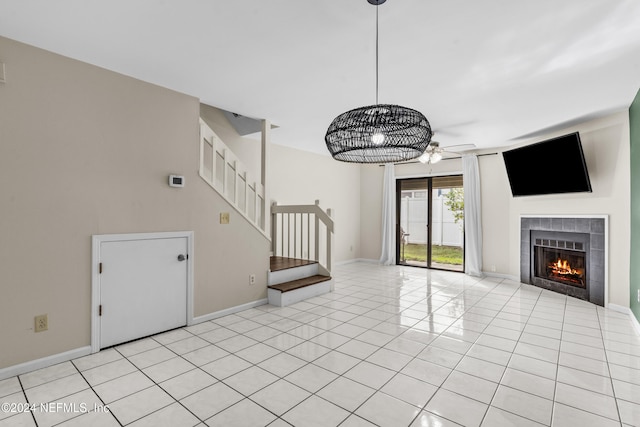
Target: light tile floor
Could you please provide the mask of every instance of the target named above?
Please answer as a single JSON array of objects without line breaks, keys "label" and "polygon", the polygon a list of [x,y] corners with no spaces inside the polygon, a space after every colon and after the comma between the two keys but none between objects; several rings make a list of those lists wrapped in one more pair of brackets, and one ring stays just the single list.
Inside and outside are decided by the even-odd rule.
[{"label": "light tile floor", "polygon": [[112,348],[86,357],[0,381],[0,400],[15,410],[35,405],[33,412],[0,411],[0,426],[197,426],[443,426],[640,426],[640,340],[628,316],[581,301],[506,280],[490,278],[479,280],[462,274],[403,267],[385,267],[357,262],[335,269],[335,292],[281,309],[267,305]]}]

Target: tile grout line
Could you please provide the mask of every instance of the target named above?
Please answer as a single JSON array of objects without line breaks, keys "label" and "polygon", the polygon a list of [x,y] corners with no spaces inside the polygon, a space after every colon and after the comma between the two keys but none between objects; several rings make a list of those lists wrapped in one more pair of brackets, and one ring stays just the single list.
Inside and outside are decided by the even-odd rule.
[{"label": "tile grout line", "polygon": [[[26,390],[19,375],[17,377],[19,383],[24,397],[27,403],[29,403],[29,400],[26,394]],[[29,411],[36,427],[38,426],[38,424],[34,414],[31,410]]]},{"label": "tile grout line", "polygon": [[[244,398],[228,406],[213,414],[209,417],[204,420],[199,417],[195,414],[180,401],[199,392],[215,384],[215,383],[203,389],[194,392],[186,396],[179,400],[175,398],[159,384],[155,382],[156,381],[149,377],[150,380],[159,387],[179,404],[198,419],[201,422],[206,424],[206,421],[214,417],[224,411],[240,403],[242,400],[247,399],[251,400],[255,404],[276,416],[276,419],[280,419],[280,416],[279,416],[268,409],[264,407],[250,398],[250,396],[254,394],[274,383],[266,385],[253,393],[249,396],[244,395],[241,391],[237,390],[230,385],[223,381],[224,380],[247,370],[254,366],[260,368],[257,364],[255,364],[248,360],[242,359],[251,364],[251,366],[247,368],[241,370],[227,377],[220,379],[209,373],[203,370],[201,366],[194,365],[195,369],[187,372],[190,372],[197,369],[205,374],[205,375],[210,376],[215,379],[219,383],[221,383],[228,387],[243,397]],[[228,325],[223,325],[216,323],[218,325],[222,328],[229,330],[237,334],[236,336],[244,336],[244,333],[239,333],[227,327],[228,326],[233,324],[233,323]],[[228,351],[216,345],[216,344],[199,337],[199,335],[189,332],[191,331],[186,331],[199,338],[207,342],[211,345],[224,351]],[[172,351],[179,357],[188,362],[192,364],[189,360],[183,357],[183,355],[178,354],[174,351],[170,349],[167,350]],[[230,355],[235,355],[236,352],[228,352],[228,355],[216,360],[219,360]],[[180,374],[166,380],[169,380],[183,374]],[[159,343],[163,346],[166,347],[166,344]],[[234,323],[239,323],[245,320],[242,320]],[[252,346],[262,342],[258,341],[257,343],[252,345]],[[225,339],[230,339],[234,337],[230,337]],[[284,379],[285,378],[277,377],[280,379]],[[278,350],[282,353],[284,351]],[[241,356],[235,356],[241,358]],[[189,339],[188,337],[184,339]],[[182,340],[177,340],[177,342]],[[189,352],[184,354],[191,353]],[[147,375],[144,372],[142,373]],[[220,342],[225,340],[221,340]],[[271,357],[275,357],[275,355]],[[245,319],[248,320],[250,319]],[[198,350],[193,350],[196,351]],[[269,359],[264,359],[267,360]]]},{"label": "tile grout line", "polygon": [[565,296],[563,311],[562,327],[560,335],[560,340],[556,364],[556,372],[554,382],[554,387],[552,404],[551,413],[551,423],[553,423],[555,413],[556,405],[556,398],[558,383],[558,378],[560,367],[560,357],[562,346],[562,339],[564,335],[564,327],[566,318],[567,304],[567,300]]},{"label": "tile grout line", "polygon": [[[111,404],[134,395],[142,391],[147,390],[155,386],[157,386],[171,397],[174,401],[174,403],[180,403],[180,402],[164,390],[155,380],[150,377],[140,368],[134,363],[130,361],[128,356],[124,355],[118,348],[119,345],[110,347],[123,358],[119,360],[125,360],[133,366],[135,367],[136,371],[125,374],[112,378],[107,381],[96,385],[97,386],[102,385],[134,373],[139,372],[151,381],[153,385],[121,397],[110,403]],[[130,355],[133,356],[157,349],[158,348],[163,347],[177,355],[177,354],[163,344],[154,339],[152,335],[148,337],[144,337],[138,340],[134,340],[120,345],[128,344],[132,342],[140,341],[146,339],[150,339],[158,343],[160,347],[149,349]],[[95,390],[93,385],[91,385],[84,375],[74,363],[74,366],[82,376],[91,389],[105,406],[108,406],[101,397]],[[157,409],[141,417],[131,421],[132,423],[161,410],[173,404],[172,402],[170,404]],[[86,370],[102,367],[111,363],[117,362],[118,360],[114,360]],[[124,425],[116,415],[111,412],[114,419],[122,426]],[[160,334],[184,329],[181,327],[168,331],[163,332]],[[160,362],[147,366],[149,367],[157,365],[164,362]],[[196,417],[199,421],[204,422],[197,417]],[[190,412],[188,408],[184,408]]]},{"label": "tile grout line", "polygon": [[[447,380],[456,369],[455,369],[462,361],[476,342],[479,337],[478,337],[465,352],[457,363],[451,368],[449,373],[439,386],[437,386],[437,390],[433,394],[427,401],[421,410],[433,414],[425,408],[433,398],[440,390],[444,390],[458,395],[466,398],[471,399],[471,398],[460,394],[454,391],[451,391],[442,387]],[[502,282],[502,280],[498,282],[477,301],[472,305],[469,309],[473,308],[481,301],[489,295]],[[438,337],[442,337],[445,332],[456,322],[461,319],[468,310],[467,310],[457,317],[455,321],[440,333],[439,332]],[[487,403],[487,408],[480,422],[481,424],[490,406]],[[419,413],[412,421],[413,424],[421,414]],[[455,422],[441,415],[434,414],[450,421]],[[490,324],[489,322],[483,329],[483,332]],[[491,319],[494,320],[499,312],[501,311],[497,311],[496,315]],[[479,281],[475,282],[474,285],[475,285],[481,281],[480,279]],[[438,338],[435,338],[427,347],[434,341]],[[460,293],[464,294],[465,290]],[[428,317],[431,317],[431,313]],[[435,348],[440,348],[439,346]],[[452,350],[444,349],[450,351]],[[471,400],[476,400],[475,398]],[[454,352],[458,354],[460,353]],[[413,359],[417,358],[417,356]],[[484,403],[485,402],[479,402]]]},{"label": "tile grout line", "polygon": [[[543,292],[540,292],[535,300],[535,301],[528,316],[527,315],[527,320],[523,325],[519,335],[518,340],[515,340],[515,345],[510,355],[504,370],[498,382],[498,386],[496,388],[489,404],[489,407],[486,412],[481,422],[482,423],[486,417],[486,415],[491,407],[496,394],[501,385],[506,372],[512,359],[518,344],[521,338],[532,315],[534,310],[543,294]],[[522,290],[522,286],[519,286],[516,292],[511,297],[509,301],[514,297],[517,292]],[[528,419],[532,421],[537,422],[520,414],[513,414],[523,418]],[[497,407],[496,408],[510,413],[514,413],[513,412]],[[522,390],[516,389],[521,392],[528,393]],[[505,387],[512,388],[505,385],[503,386]]]},{"label": "tile grout line", "polygon": [[[86,378],[83,373],[77,366],[74,362],[74,360],[70,361],[74,367],[82,377],[83,379],[87,384],[91,390],[96,396],[104,406],[108,406],[104,401],[102,397],[97,393],[93,387],[93,386]],[[121,427],[124,425],[117,416],[110,411],[109,411],[111,414],[113,418]],[[97,367],[107,365],[105,364],[97,366]]]},{"label": "tile grout line", "polygon": [[[555,392],[558,384],[563,384],[589,392],[607,397],[613,398],[616,405],[616,410],[618,411],[618,415],[620,418],[620,414],[618,408],[617,399],[615,396],[615,390],[612,383],[612,388],[614,395],[612,396],[602,393],[586,388],[576,385],[563,382],[557,380],[557,374],[556,377],[556,385],[554,389],[554,408],[556,403],[584,412],[600,417],[610,420],[620,422],[622,425],[621,418],[616,420],[589,410],[584,409],[564,403],[557,402],[555,398]],[[607,370],[609,373],[609,378],[613,383],[613,379],[610,374],[609,362],[608,362],[606,354],[606,350],[603,342],[603,352],[605,355],[605,359],[603,362],[606,364]],[[598,322],[600,325],[599,314],[596,308],[596,315],[598,318]],[[599,348],[600,347],[595,347],[584,344],[584,346],[595,348]],[[593,374],[604,378],[608,378],[601,375],[597,374]],[[581,371],[591,374],[590,372],[586,371]],[[560,366],[558,363],[558,367]]]},{"label": "tile grout line", "polygon": [[[353,381],[369,388],[371,388],[371,387],[365,384],[360,383],[359,381],[353,380],[347,377],[344,377],[344,374],[359,365],[363,362],[367,360],[363,359],[355,358],[361,360],[355,365],[354,366],[343,373],[338,375],[338,377],[317,391],[313,393],[305,399],[293,407],[288,410],[285,414],[301,404],[312,396],[315,396],[326,401],[327,401],[327,400],[322,397],[317,395],[317,392],[327,387],[331,384],[338,380],[339,378],[343,378],[343,377],[349,380]],[[383,387],[400,373],[400,371],[396,371],[396,373],[386,382],[380,387],[376,390],[374,388],[375,392],[368,398],[364,400],[361,404],[352,411],[350,411],[345,408],[340,408],[347,410],[350,414],[351,415],[357,416],[359,417],[355,412],[361,407],[378,392],[386,393],[382,392],[381,390]],[[369,331],[373,330],[373,327],[377,326],[380,324],[385,322],[384,320],[379,322],[374,326],[368,329],[360,334],[353,337],[346,337],[350,339],[342,345],[354,340],[358,341],[357,337]],[[356,357],[351,355],[344,353],[340,352],[337,348],[341,347],[339,346],[335,348],[337,349],[329,349],[332,351],[337,351],[341,353],[351,357]],[[369,357],[374,354],[378,351],[383,348],[386,348],[383,346],[379,346],[378,350],[375,351],[375,352],[368,356]],[[412,406],[416,406],[397,398],[390,396],[391,397],[398,400],[408,404]],[[412,360],[408,362],[403,366],[406,366],[418,356],[416,355],[411,359]],[[390,342],[398,338],[401,334],[394,336],[395,337],[388,342]],[[419,411],[416,417],[419,416],[420,412],[424,411],[424,407],[423,406]],[[366,313],[374,310],[372,309],[358,316],[362,316]],[[413,304],[411,306],[418,304],[420,300],[418,301],[417,301]],[[381,365],[375,365],[385,369],[389,369],[388,368],[380,366]],[[428,314],[430,315],[429,316],[425,316],[426,319],[426,317],[430,317],[433,312]],[[349,323],[348,322],[350,321],[346,321],[341,324]],[[350,417],[348,415],[343,422],[347,420],[346,419]],[[321,356],[313,360],[316,360],[322,357],[323,356]],[[328,402],[334,405],[336,404],[334,403],[329,401]],[[290,382],[284,378],[281,378],[284,380],[288,382]],[[334,329],[341,325],[337,325],[336,327],[332,328],[333,329]],[[375,296],[370,296],[369,299],[374,297]],[[357,292],[349,294],[352,295]],[[307,363],[313,363],[313,361],[309,362]],[[439,337],[442,334],[438,334]],[[298,369],[302,369],[304,367],[302,367]],[[424,406],[428,403],[429,399],[425,405]],[[389,318],[393,317],[395,316],[391,316]],[[350,304],[353,305],[357,305],[355,304]],[[332,372],[335,374],[335,372],[331,371]],[[424,347],[426,348],[428,345]],[[337,405],[336,405],[336,406],[341,407]],[[403,354],[405,353],[400,353]],[[319,365],[314,365],[317,366]]]},{"label": "tile grout line", "polygon": [[602,323],[600,318],[600,314],[596,308],[596,314],[600,328],[600,333],[602,342],[605,361],[607,367],[607,371],[609,374],[609,378],[612,390],[614,403],[618,417],[618,421],[619,421],[621,425],[623,424],[617,397],[612,375],[608,359],[607,349],[605,344],[604,335],[602,332]]}]

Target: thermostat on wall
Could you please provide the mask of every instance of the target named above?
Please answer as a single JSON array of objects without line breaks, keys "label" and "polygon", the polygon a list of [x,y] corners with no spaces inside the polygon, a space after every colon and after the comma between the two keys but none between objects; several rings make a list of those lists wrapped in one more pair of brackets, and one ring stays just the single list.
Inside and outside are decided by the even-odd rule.
[{"label": "thermostat on wall", "polygon": [[169,185],[172,187],[184,187],[184,176],[176,175],[169,175]]}]

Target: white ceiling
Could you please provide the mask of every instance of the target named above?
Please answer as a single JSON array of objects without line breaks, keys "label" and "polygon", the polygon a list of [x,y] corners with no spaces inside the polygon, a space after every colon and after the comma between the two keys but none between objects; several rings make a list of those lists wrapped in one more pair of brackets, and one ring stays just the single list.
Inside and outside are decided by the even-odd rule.
[{"label": "white ceiling", "polygon": [[[0,35],[198,97],[201,101],[245,116],[268,119],[280,127],[271,133],[275,143],[326,154],[323,135],[333,118],[344,111],[375,102],[375,7],[362,0],[0,0]],[[512,145],[515,139],[627,108],[640,87],[640,0],[389,0],[379,7],[380,31],[380,102],[398,104],[419,110],[428,118],[442,146],[470,143],[482,148]]]}]

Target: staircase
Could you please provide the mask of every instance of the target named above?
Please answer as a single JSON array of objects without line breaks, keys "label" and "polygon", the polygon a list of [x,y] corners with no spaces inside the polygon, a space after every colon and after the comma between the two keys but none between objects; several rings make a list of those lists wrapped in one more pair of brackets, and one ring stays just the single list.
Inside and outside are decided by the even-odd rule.
[{"label": "staircase", "polygon": [[331,210],[323,211],[316,200],[314,205],[304,205],[282,206],[273,203],[271,211],[272,241],[273,255],[270,260],[267,295],[269,304],[282,307],[319,295],[329,292],[333,289],[333,281],[331,277],[331,271],[333,223],[331,216]]},{"label": "staircase", "polygon": [[333,222],[331,208],[325,211],[320,208],[318,199],[313,205],[294,205],[284,206],[274,203],[271,207],[271,234],[268,233],[269,226],[266,211],[266,175],[268,142],[270,125],[266,120],[262,120],[262,168],[259,181],[253,178],[245,166],[204,121],[200,118],[200,160],[199,175],[258,231],[272,243],[272,250],[267,293],[269,303],[278,306],[286,306],[314,296],[329,292],[333,289],[333,282],[331,278]]}]

